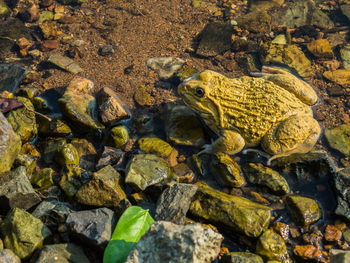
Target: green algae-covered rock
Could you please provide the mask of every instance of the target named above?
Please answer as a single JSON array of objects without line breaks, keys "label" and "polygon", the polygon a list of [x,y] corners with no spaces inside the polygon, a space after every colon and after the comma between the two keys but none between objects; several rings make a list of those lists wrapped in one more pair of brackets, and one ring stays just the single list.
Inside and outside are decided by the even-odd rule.
[{"label": "green algae-covered rock", "polygon": [[110,145],[116,148],[121,148],[128,142],[129,138],[128,130],[127,130],[125,126],[124,126],[121,125],[113,127],[110,131],[109,138]]},{"label": "green algae-covered rock", "polygon": [[36,166],[36,162],[38,158],[34,156],[32,156],[25,154],[18,154],[16,160],[15,158],[14,167],[17,167],[22,166],[26,167],[26,172],[27,176],[31,176]]},{"label": "green algae-covered rock", "polygon": [[17,208],[12,208],[5,218],[0,227],[4,242],[5,248],[11,249],[14,253],[22,259],[29,257],[36,249],[42,247],[44,239],[51,234],[50,230],[43,224],[41,220],[36,218],[27,212],[21,209]]},{"label": "green algae-covered rock", "polygon": [[350,125],[346,124],[344,124],[332,129],[325,129],[325,136],[330,146],[335,149],[339,151],[345,155],[350,156]]},{"label": "green algae-covered rock", "polygon": [[138,140],[138,143],[141,150],[147,153],[152,153],[164,158],[168,158],[171,153],[173,149],[171,145],[157,137],[153,136],[146,136],[148,137],[143,137]]},{"label": "green algae-covered rock", "polygon": [[74,197],[76,193],[81,186],[89,181],[92,176],[90,173],[79,167],[75,165],[67,165],[63,170],[61,173],[62,175],[59,184],[62,189],[66,195],[70,198]]},{"label": "green algae-covered rock", "polygon": [[44,161],[48,164],[52,163],[57,153],[60,152],[66,143],[66,139],[62,138],[56,138],[54,139],[50,139],[46,140],[44,144],[43,155]]},{"label": "green algae-covered rock", "polygon": [[19,136],[13,131],[12,127],[2,113],[0,111],[0,174],[9,171],[11,168],[13,163],[21,149],[21,141]]},{"label": "green algae-covered rock", "polygon": [[263,257],[266,260],[275,260],[279,262],[290,262],[289,257],[285,243],[282,237],[278,234],[271,230],[267,230],[262,234],[258,240],[256,247],[256,253]]},{"label": "green algae-covered rock", "polygon": [[53,176],[53,169],[49,168],[45,168],[38,171],[34,172],[30,180],[32,184],[33,185],[40,188],[47,188],[53,185],[54,184],[52,174]]},{"label": "green algae-covered rock", "polygon": [[222,263],[264,263],[263,259],[260,256],[253,253],[247,252],[231,252],[227,254],[225,254],[222,258]]},{"label": "green algae-covered rock", "polygon": [[134,156],[128,163],[126,169],[126,174],[125,183],[129,184],[138,190],[145,190],[148,186],[156,184],[162,181],[171,176],[173,173],[168,163],[164,159],[152,154],[139,154]]},{"label": "green algae-covered rock", "polygon": [[277,172],[268,167],[267,167],[260,163],[247,163],[241,167],[244,171],[245,175],[250,183],[259,185],[267,187],[271,192],[275,194],[282,195],[289,193],[289,186],[286,180]]},{"label": "green algae-covered rock", "polygon": [[110,165],[108,165],[93,174],[92,179],[81,187],[80,187],[75,196],[75,199],[80,203],[86,205],[105,207],[116,207],[119,205],[120,201],[126,198],[126,195],[121,185],[120,174]]},{"label": "green algae-covered rock", "polygon": [[203,218],[211,223],[227,227],[236,232],[243,233],[250,237],[258,237],[262,232],[266,230],[270,220],[271,214],[271,209],[267,206],[255,203],[245,198],[226,194],[211,188],[203,183],[196,183],[199,187],[196,194],[192,199],[192,202],[189,210],[192,215]]},{"label": "green algae-covered rock", "polygon": [[12,110],[6,115],[6,117],[8,121],[11,125],[13,129],[20,137],[22,142],[32,141],[35,137],[37,133],[37,129],[36,122],[35,113],[31,111],[27,110],[27,108],[31,110],[34,110],[34,107],[30,100],[26,98],[22,97],[16,97],[16,100],[23,102],[26,106],[28,108],[23,107]]},{"label": "green algae-covered rock", "polygon": [[40,14],[40,16],[38,22],[38,23],[42,23],[46,21],[49,21],[54,19],[54,15],[53,12],[49,11],[42,11]]},{"label": "green algae-covered rock", "polygon": [[228,155],[224,153],[221,152],[217,152],[213,157],[211,164],[212,171],[214,175],[218,177],[218,181],[220,182],[224,185],[228,187],[240,187],[244,185],[245,185],[245,181],[243,177],[241,175],[241,171],[237,163]]},{"label": "green algae-covered rock", "polygon": [[79,158],[79,154],[75,147],[72,144],[68,143],[70,144],[65,144],[60,151],[56,153],[55,159],[61,166],[70,165],[75,165],[79,166],[79,162],[80,162]]},{"label": "green algae-covered rock", "polygon": [[288,196],[287,200],[286,200],[288,209],[296,221],[303,226],[306,226],[314,223],[320,219],[322,214],[318,204],[316,201],[310,198],[301,196],[293,195],[295,196]]},{"label": "green algae-covered rock", "polygon": [[38,126],[38,130],[39,134],[46,136],[53,136],[64,137],[70,135],[72,132],[71,128],[65,123],[62,120],[54,118],[50,121],[46,118],[38,117],[37,120]]},{"label": "green algae-covered rock", "polygon": [[310,76],[311,72],[311,63],[309,59],[305,55],[298,47],[297,45],[290,45],[268,44],[261,45],[260,55],[262,59],[262,64],[278,64],[287,66],[292,69],[296,71],[301,77],[306,77]]}]

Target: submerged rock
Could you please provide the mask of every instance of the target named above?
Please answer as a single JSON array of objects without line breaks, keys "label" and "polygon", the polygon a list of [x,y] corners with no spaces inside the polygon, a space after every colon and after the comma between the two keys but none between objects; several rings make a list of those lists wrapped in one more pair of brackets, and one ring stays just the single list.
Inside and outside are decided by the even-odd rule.
[{"label": "submerged rock", "polygon": [[258,255],[253,253],[247,252],[231,252],[227,254],[225,254],[222,258],[222,262],[225,263],[264,263],[263,259]]},{"label": "submerged rock", "polygon": [[270,220],[271,214],[271,210],[269,207],[252,202],[245,198],[226,194],[213,189],[202,183],[197,183],[198,188],[197,192],[193,198],[190,208],[190,213],[195,216],[200,217],[214,224],[224,226],[232,231],[242,233],[250,237],[258,237],[262,232],[266,230]]},{"label": "submerged rock", "polygon": [[83,71],[83,69],[76,63],[71,59],[65,56],[61,55],[57,53],[52,53],[48,59],[48,63],[49,62],[55,65],[60,68],[65,70],[73,74],[76,74]]},{"label": "submerged rock", "polygon": [[129,135],[128,131],[126,127],[122,125],[120,125],[113,127],[109,132],[109,136],[108,140],[111,145],[112,146],[116,148],[121,148],[127,143],[129,139]]},{"label": "submerged rock", "polygon": [[145,152],[155,154],[161,157],[165,158],[169,157],[169,156],[173,150],[173,147],[169,144],[161,139],[154,136],[147,136],[139,139],[138,142],[140,149]]},{"label": "submerged rock", "polygon": [[290,262],[288,252],[285,243],[283,239],[280,235],[269,229],[269,230],[265,231],[259,238],[256,247],[256,253],[263,257],[266,261],[272,260],[276,260],[276,261],[285,263]]},{"label": "submerged rock", "polygon": [[325,129],[325,136],[330,146],[335,149],[339,151],[343,154],[347,156],[350,156],[350,125],[346,124],[344,124],[339,126],[332,129]]},{"label": "submerged rock", "polygon": [[[13,93],[14,93],[19,84],[23,78],[26,72],[25,68],[19,65],[13,64],[0,64],[0,76],[1,74],[0,83],[0,92],[7,91]],[[1,50],[0,52],[0,58],[1,56]]]},{"label": "submerged rock", "polygon": [[195,262],[208,263],[213,262],[220,252],[220,246],[223,239],[222,235],[213,231],[212,229],[203,227],[199,224],[192,224],[184,226],[180,226],[169,222],[159,221],[152,224],[149,230],[141,238],[135,247],[130,253],[125,263],[135,263],[139,262],[150,263],[161,263],[165,262],[184,263],[191,263]]},{"label": "submerged rock", "polygon": [[165,80],[171,78],[182,66],[185,62],[182,59],[169,57],[161,57],[159,58],[152,58],[147,61],[147,66],[152,69],[156,71],[159,75],[160,80]]},{"label": "submerged rock", "polygon": [[55,159],[59,165],[60,164],[63,167],[67,165],[74,165],[79,166],[79,162],[80,162],[79,158],[79,154],[75,147],[72,144],[68,143],[69,144],[65,144],[60,151],[56,153]]},{"label": "submerged rock", "polygon": [[328,58],[332,59],[334,56],[332,48],[328,40],[326,39],[317,39],[307,44],[307,47],[310,52],[315,56],[321,58]]},{"label": "submerged rock", "polygon": [[271,18],[267,11],[254,11],[246,14],[238,18],[237,19],[238,26],[251,32],[263,34],[269,34],[271,31]]},{"label": "submerged rock", "polygon": [[104,145],[103,151],[96,165],[96,169],[98,170],[108,165],[117,165],[122,161],[124,154],[124,153],[121,149],[117,149],[113,147],[105,146]]},{"label": "submerged rock", "polygon": [[350,69],[336,69],[338,70],[330,71],[325,71],[323,74],[324,77],[344,87],[348,87],[350,84]]},{"label": "submerged rock", "polygon": [[318,203],[314,200],[310,198],[301,196],[293,195],[290,196],[288,196],[286,201],[288,206],[287,206],[295,221],[297,221],[300,225],[305,226],[307,226],[316,222],[321,218],[322,214]]},{"label": "submerged rock", "polygon": [[345,46],[340,49],[340,54],[343,64],[344,68],[350,70],[350,44],[346,44]]},{"label": "submerged rock", "polygon": [[333,179],[337,197],[337,202],[338,204],[336,209],[335,212],[337,215],[343,216],[350,220],[350,195],[349,191],[350,183],[350,166],[339,171],[334,175],[334,179]]},{"label": "submerged rock", "polygon": [[38,131],[40,135],[46,136],[50,136],[65,137],[71,134],[72,132],[71,128],[64,122],[61,120],[53,117],[51,121],[45,118],[39,117],[37,118],[38,126]]}]

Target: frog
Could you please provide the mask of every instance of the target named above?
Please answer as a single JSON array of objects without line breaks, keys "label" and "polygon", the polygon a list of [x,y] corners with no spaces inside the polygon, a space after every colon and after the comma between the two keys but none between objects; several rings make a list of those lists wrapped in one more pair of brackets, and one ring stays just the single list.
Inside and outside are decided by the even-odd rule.
[{"label": "frog", "polygon": [[260,146],[264,153],[268,154],[268,166],[273,159],[297,153],[307,153],[312,149],[318,140],[321,133],[321,128],[318,122],[313,116],[313,112],[311,106],[317,103],[318,99],[317,93],[308,83],[289,72],[283,69],[273,67],[263,66],[261,72],[254,72],[249,76],[244,76],[237,78],[229,78],[215,71],[205,70],[183,81],[178,87],[178,93],[186,105],[200,116],[204,122],[218,137],[214,142],[204,145],[199,154],[208,153],[224,152],[231,155],[241,152],[244,147],[252,148]]}]

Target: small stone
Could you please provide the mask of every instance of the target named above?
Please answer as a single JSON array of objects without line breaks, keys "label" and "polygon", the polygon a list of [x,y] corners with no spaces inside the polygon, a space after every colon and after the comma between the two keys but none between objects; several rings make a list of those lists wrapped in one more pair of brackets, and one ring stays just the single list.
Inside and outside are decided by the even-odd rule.
[{"label": "small stone", "polygon": [[57,53],[54,53],[49,56],[48,61],[49,62],[55,65],[60,68],[72,73],[72,74],[76,74],[83,71],[83,69],[77,64],[74,61],[67,57],[61,55]]},{"label": "small stone", "polygon": [[284,241],[282,237],[276,233],[271,230],[266,230],[259,238],[256,247],[256,253],[261,256],[266,260],[275,260],[281,262],[288,262],[289,255]]},{"label": "small stone", "polygon": [[157,72],[161,80],[166,80],[172,77],[182,66],[185,62],[182,59],[169,57],[161,57],[157,58],[152,58],[147,61],[147,66]]},{"label": "small stone", "polygon": [[3,263],[21,263],[21,261],[20,259],[12,250],[8,249],[3,249],[1,250],[0,251],[0,262]]},{"label": "small stone", "polygon": [[346,69],[337,69],[339,70],[331,71],[325,71],[323,74],[324,77],[344,87],[348,87],[350,84],[350,70]]},{"label": "small stone", "polygon": [[332,59],[334,56],[331,45],[327,39],[317,39],[307,44],[307,47],[310,52],[315,56],[319,58],[328,58]]},{"label": "small stone", "polygon": [[262,263],[264,262],[262,258],[258,255],[248,252],[231,252],[227,254],[225,254],[222,258],[222,263]]},{"label": "small stone", "polygon": [[191,183],[194,181],[195,177],[194,172],[190,169],[188,165],[184,163],[180,163],[175,165],[174,166],[170,164],[172,167],[175,174],[179,179],[179,182],[182,183]]},{"label": "small stone", "polygon": [[311,261],[322,262],[321,260],[323,259],[323,255],[321,251],[315,247],[311,245],[303,245],[305,246],[296,245],[293,251],[294,254],[298,257],[302,259],[307,261]]},{"label": "small stone", "polygon": [[350,70],[350,44],[346,44],[345,46],[340,49],[340,56],[342,60],[344,68]]},{"label": "small stone", "polygon": [[79,161],[80,163],[78,152],[72,144],[65,144],[59,152],[55,155],[55,159],[59,165],[60,164],[61,166],[70,165],[75,165],[79,166]]},{"label": "small stone", "polygon": [[46,263],[54,261],[61,263],[90,263],[90,261],[86,255],[85,254],[82,248],[78,246],[73,243],[66,243],[64,244],[60,244],[46,245],[41,248],[38,252],[38,254],[35,263]]},{"label": "small stone", "polygon": [[128,141],[129,139],[129,135],[128,131],[125,126],[121,125],[119,125],[112,128],[109,133],[109,139],[108,139],[112,147],[119,148],[119,149],[123,147]]},{"label": "small stone", "polygon": [[289,195],[291,196],[288,196],[286,202],[287,200],[288,209],[291,213],[293,217],[297,222],[303,226],[306,226],[314,223],[318,221],[321,217],[321,211],[317,202],[314,200],[310,198],[301,196],[293,195],[295,196]]},{"label": "small stone", "polygon": [[150,153],[155,154],[161,157],[165,158],[169,157],[172,151],[173,151],[173,147],[169,144],[161,139],[154,136],[146,136],[148,137],[143,137],[138,140],[138,143],[141,150],[146,153]]},{"label": "small stone", "polygon": [[40,154],[31,144],[27,143],[25,143],[24,145],[23,143],[20,153],[23,154],[29,155],[35,157],[40,158],[41,155]]},{"label": "small stone", "polygon": [[[27,70],[23,67],[19,65],[15,64],[0,64],[0,75],[4,77],[0,77],[0,92],[7,91],[14,93],[19,84],[25,75],[26,71]],[[8,25],[2,25],[5,27]],[[0,52],[0,58],[1,56],[1,50]],[[1,36],[1,31],[0,34]],[[0,46],[1,48],[1,43]]]},{"label": "small stone", "polygon": [[335,149],[339,151],[343,154],[347,156],[350,156],[350,125],[346,124],[344,124],[332,129],[325,128],[325,136],[330,146]]},{"label": "small stone", "polygon": [[286,224],[282,222],[274,222],[271,227],[273,230],[274,231],[280,235],[284,240],[288,240],[289,232],[289,225]]},{"label": "small stone", "polygon": [[47,21],[53,20],[54,16],[53,12],[49,11],[42,11],[40,14],[40,16],[38,22],[39,24],[44,22]]},{"label": "small stone", "polygon": [[37,119],[38,127],[38,131],[40,135],[45,136],[50,136],[65,137],[71,134],[72,132],[71,128],[64,122],[62,120],[55,118],[51,118],[51,121],[45,118],[43,118],[39,116]]},{"label": "small stone", "polygon": [[117,165],[122,161],[124,154],[122,150],[114,148],[115,147],[104,146],[103,151],[96,165],[96,169],[99,170],[108,165]]},{"label": "small stone", "polygon": [[106,45],[102,46],[99,50],[99,51],[102,56],[106,56],[114,54],[115,51],[114,50],[112,45]]},{"label": "small stone", "polygon": [[13,169],[14,168],[21,166],[24,166],[26,169],[26,174],[29,178],[31,176],[33,172],[36,167],[38,157],[37,159],[37,157],[24,154],[18,154],[16,159],[13,165]]},{"label": "small stone", "polygon": [[44,40],[41,44],[41,48],[40,46],[41,51],[45,52],[53,50],[58,48],[59,46],[59,42],[56,40]]},{"label": "small stone", "polygon": [[[44,22],[39,24],[42,34],[45,39],[49,39],[56,38],[59,36],[60,32],[58,29],[56,22],[51,20],[49,21],[44,21]],[[69,66],[70,70],[77,69],[77,65],[75,64],[73,65],[66,65]],[[61,63],[63,62],[63,59],[60,59]],[[49,62],[51,62],[50,60]],[[57,64],[56,66],[58,66]]]},{"label": "small stone", "polygon": [[340,240],[342,233],[336,226],[332,225],[327,225],[326,229],[325,230],[325,235],[324,237],[326,241],[331,242],[337,241]]}]

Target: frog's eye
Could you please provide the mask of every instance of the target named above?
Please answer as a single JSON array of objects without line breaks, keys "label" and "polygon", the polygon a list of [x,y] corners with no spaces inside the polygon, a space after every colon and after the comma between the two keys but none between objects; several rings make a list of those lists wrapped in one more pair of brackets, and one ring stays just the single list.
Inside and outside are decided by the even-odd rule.
[{"label": "frog's eye", "polygon": [[195,91],[196,96],[201,97],[203,97],[205,94],[205,92],[203,88],[199,87],[197,87]]}]

